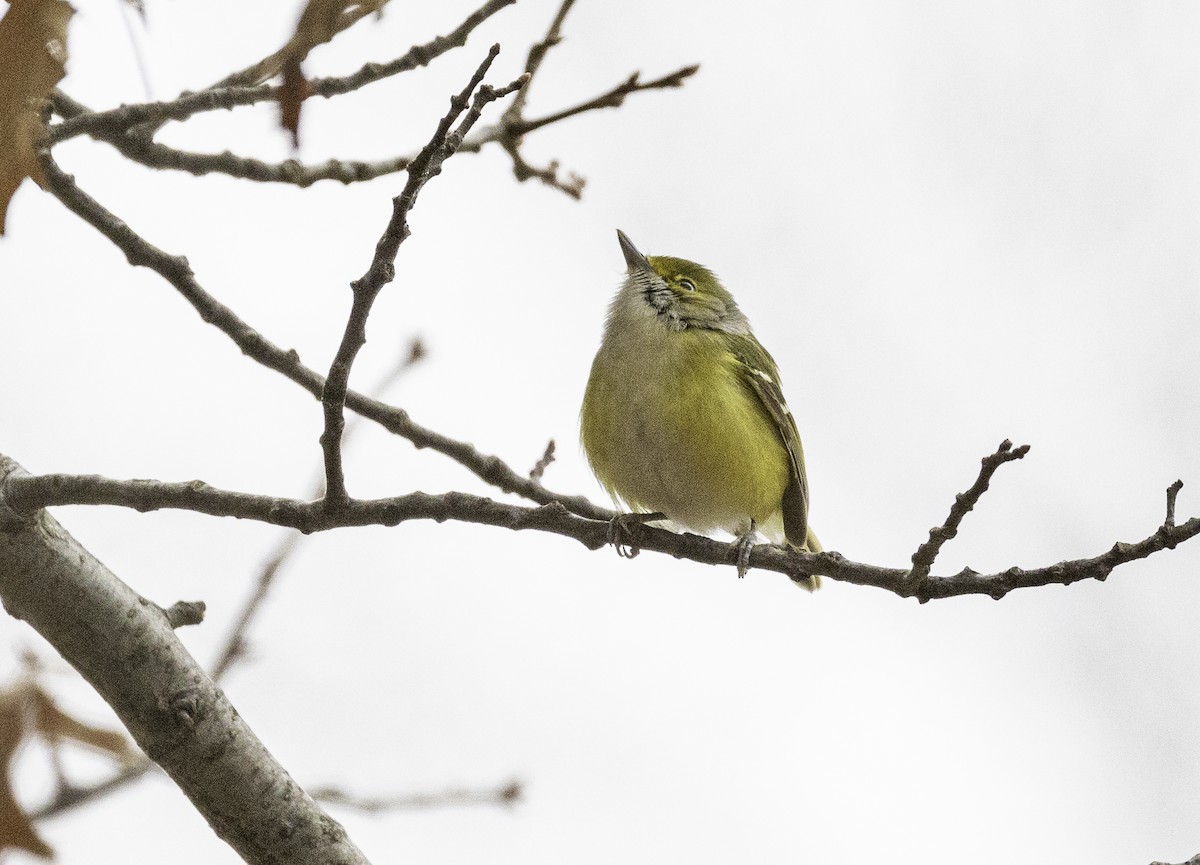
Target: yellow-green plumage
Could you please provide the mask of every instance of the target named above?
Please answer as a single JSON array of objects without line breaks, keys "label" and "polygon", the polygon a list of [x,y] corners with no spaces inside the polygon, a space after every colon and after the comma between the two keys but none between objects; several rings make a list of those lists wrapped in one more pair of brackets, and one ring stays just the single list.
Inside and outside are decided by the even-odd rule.
[{"label": "yellow-green plumage", "polygon": [[742,536],[756,528],[772,540],[820,551],[807,526],[808,493],[799,435],[781,394],[777,366],[750,331],[749,324],[726,289],[708,269],[680,258],[641,256],[624,235],[619,233],[630,272],[610,306],[602,343],[593,364],[581,413],[581,441],[596,476],[613,497],[637,512],[661,512],[682,527],[705,534],[718,529]]}]

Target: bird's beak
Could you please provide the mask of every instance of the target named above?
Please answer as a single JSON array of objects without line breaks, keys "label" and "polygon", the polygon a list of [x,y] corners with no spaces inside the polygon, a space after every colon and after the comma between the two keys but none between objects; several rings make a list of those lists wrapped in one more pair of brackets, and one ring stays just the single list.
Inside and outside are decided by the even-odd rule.
[{"label": "bird's beak", "polygon": [[647,273],[653,273],[653,269],[644,255],[639,252],[627,235],[618,229],[617,232],[620,245],[630,273],[642,272]]}]

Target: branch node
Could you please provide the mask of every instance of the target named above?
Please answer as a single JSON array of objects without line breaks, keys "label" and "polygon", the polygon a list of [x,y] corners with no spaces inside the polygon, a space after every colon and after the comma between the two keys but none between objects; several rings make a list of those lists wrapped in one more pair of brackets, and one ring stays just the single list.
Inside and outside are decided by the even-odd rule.
[{"label": "branch node", "polygon": [[1167,505],[1164,526],[1169,529],[1175,526],[1176,499],[1183,486],[1182,480],[1178,479],[1168,487],[1166,491]]},{"label": "branch node", "polygon": [[546,469],[555,459],[555,454],[556,444],[554,439],[550,439],[547,444],[542,456],[533,467],[528,474],[529,478],[534,481],[540,481],[542,478]]},{"label": "branch node", "polygon": [[197,625],[203,622],[206,609],[206,604],[202,601],[178,601],[163,611],[169,625],[174,629],[186,626]]}]

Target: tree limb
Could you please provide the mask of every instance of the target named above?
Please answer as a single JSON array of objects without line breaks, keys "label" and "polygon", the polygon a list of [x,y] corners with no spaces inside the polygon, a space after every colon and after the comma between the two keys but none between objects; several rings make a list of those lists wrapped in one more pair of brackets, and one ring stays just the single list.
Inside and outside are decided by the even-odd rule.
[{"label": "tree limb", "polygon": [[[218,835],[250,863],[367,863],[340,825],[323,812],[275,760],[221,692],[180,643],[162,610],[127,586],[77,542],[44,510],[20,518],[0,501],[0,598],[9,613],[35,627],[113,708],[141,748],[171,776]],[[14,461],[0,456],[0,487],[23,472]]]},{"label": "tree limb", "polygon": [[[197,113],[225,109],[277,100],[281,87],[218,82],[210,88],[194,93],[185,93],[173,100],[125,105],[113,109],[74,116],[52,127],[46,142],[51,146],[82,134],[111,138],[141,124],[184,120]],[[368,63],[352,74],[340,77],[315,78],[308,82],[311,95],[329,97],[345,94],[392,76],[428,65],[431,61],[451,50],[463,46],[472,32],[489,17],[517,0],[488,0],[451,32],[423,44],[413,46],[401,57],[385,63]],[[243,80],[235,75],[226,81]]]},{"label": "tree limb", "polygon": [[[66,207],[98,230],[122,251],[131,265],[148,267],[158,273],[188,301],[205,321],[224,332],[242,352],[265,367],[280,373],[320,400],[325,387],[325,378],[302,363],[295,349],[284,350],[270,341],[210,294],[197,281],[186,258],[168,254],[147,241],[78,186],[73,177],[63,172],[48,153],[44,153],[41,160],[50,190]],[[414,422],[405,411],[353,391],[347,391],[346,406],[421,448],[429,447],[459,463],[490,485],[544,505],[555,501],[578,515],[594,519],[609,520],[614,514],[582,497],[556,494],[523,474],[516,472],[497,456],[481,453],[471,445],[443,435]]]},{"label": "tree limb", "polygon": [[[555,501],[535,508],[504,503],[460,492],[432,495],[420,492],[377,500],[348,500],[336,510],[314,502],[220,490],[199,481],[170,483],[148,480],[115,480],[94,476],[12,474],[0,488],[0,503],[25,518],[40,508],[68,504],[112,505],[146,511],[168,508],[254,520],[312,532],[352,526],[379,525],[393,526],[410,520],[461,521],[518,530],[538,530],[574,539],[591,550],[609,544],[611,518],[587,520]],[[929,576],[914,584],[910,570],[852,562],[836,552],[813,553],[762,544],[754,547],[748,560],[751,567],[782,573],[799,582],[816,575],[865,586],[872,586],[921,601],[981,593],[999,600],[1014,589],[1057,584],[1066,585],[1088,579],[1104,580],[1116,567],[1173,547],[1200,534],[1200,517],[1176,526],[1164,525],[1138,543],[1118,543],[1101,555],[1028,570],[1015,567],[988,576],[966,568],[951,576]],[[726,542],[686,533],[680,534],[634,522],[626,528],[628,546],[707,564],[730,565],[729,546]]]}]

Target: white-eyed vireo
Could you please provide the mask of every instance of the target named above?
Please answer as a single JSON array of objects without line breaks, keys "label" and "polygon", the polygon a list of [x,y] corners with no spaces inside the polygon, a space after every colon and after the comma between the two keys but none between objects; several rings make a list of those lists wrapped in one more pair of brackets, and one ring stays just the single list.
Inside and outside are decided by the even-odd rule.
[{"label": "white-eyed vireo", "polygon": [[817,552],[822,548],[808,526],[809,495],[802,447],[795,421],[783,398],[777,365],[755,336],[731,294],[708,268],[680,258],[642,255],[623,232],[617,233],[629,272],[609,307],[602,343],[593,363],[581,411],[581,441],[594,473],[614,499],[636,512],[661,512],[678,526],[701,533],[721,530],[737,535],[739,572],[743,572],[755,529],[773,541]]}]

